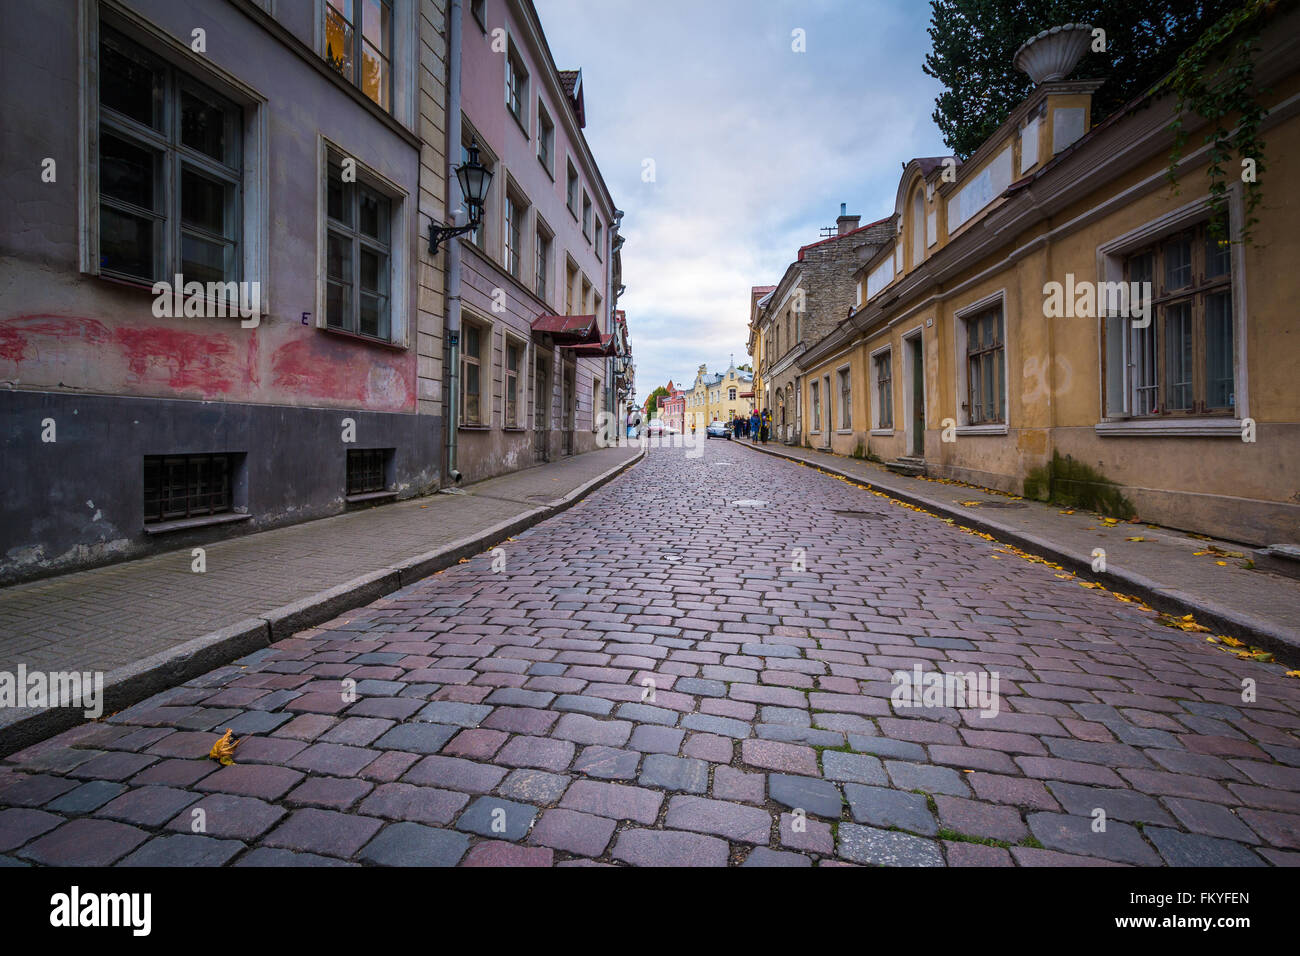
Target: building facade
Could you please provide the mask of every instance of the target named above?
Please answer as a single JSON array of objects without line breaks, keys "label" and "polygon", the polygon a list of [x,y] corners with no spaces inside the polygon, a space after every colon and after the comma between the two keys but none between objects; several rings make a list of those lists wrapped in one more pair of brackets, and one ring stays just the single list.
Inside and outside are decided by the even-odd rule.
[{"label": "building facade", "polygon": [[[905,165],[896,196],[897,237],[856,272],[862,307],[799,357],[806,402],[817,402],[810,385],[843,379],[850,416],[844,429],[828,402],[800,430],[804,442],[844,454],[861,446],[897,466],[1253,544],[1294,543],[1300,523],[1300,398],[1292,384],[1300,349],[1294,309],[1297,199],[1285,185],[1300,171],[1295,151],[1300,145],[1300,12],[1277,16],[1260,40],[1255,71],[1267,110],[1263,123],[1270,173],[1251,242],[1225,241],[1212,231],[1206,147],[1189,148],[1178,164],[1178,193],[1168,183],[1175,105],[1173,96],[1140,99],[1098,125],[1091,120],[1092,82],[1064,80],[1042,83],[965,163],[924,158]],[[1238,240],[1245,215],[1243,183],[1228,175],[1228,233]],[[1201,143],[1205,120],[1185,115],[1190,143]]]},{"label": "building facade", "polygon": [[0,506],[0,581],[6,582],[209,541],[438,488],[443,427],[436,345],[443,275],[419,264],[422,162],[441,173],[446,165],[440,142],[420,143],[421,103],[446,49],[443,39],[424,25],[442,22],[444,0],[391,0],[356,8],[329,3],[275,4],[236,0],[201,8],[159,0],[80,0],[74,3],[5,6],[0,13],[0,46],[11,78],[0,93],[8,127],[0,147],[0,174],[10,185],[0,195],[0,370],[5,459],[20,475]]},{"label": "building facade", "polygon": [[449,327],[458,334],[447,348],[449,404],[455,404],[457,426],[449,450],[457,474],[470,481],[595,448],[599,410],[613,407],[610,399],[614,293],[612,263],[618,213],[583,134],[586,119],[582,72],[557,69],[531,0],[473,0],[451,5],[460,28],[459,102],[452,105],[452,136],[465,160],[474,145],[493,176],[480,227],[448,249],[454,306]]},{"label": "building facade", "polygon": [[[856,269],[882,247],[892,244],[893,222],[889,218],[860,227],[860,217],[847,215],[842,205],[836,235],[801,248],[776,287],[769,291],[751,290],[752,311],[750,340],[756,378],[761,382],[761,390],[755,388],[755,403],[771,412],[774,439],[790,444],[799,443],[804,432],[803,413],[805,398],[799,360],[805,351],[820,341],[851,312],[857,301]],[[824,406],[824,387],[819,381],[809,392],[818,399],[819,409]]]}]

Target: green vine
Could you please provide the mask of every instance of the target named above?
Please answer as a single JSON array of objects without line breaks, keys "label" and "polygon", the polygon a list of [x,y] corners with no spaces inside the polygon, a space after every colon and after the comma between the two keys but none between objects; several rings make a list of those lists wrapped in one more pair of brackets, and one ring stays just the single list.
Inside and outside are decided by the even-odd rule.
[{"label": "green vine", "polygon": [[[1264,22],[1284,7],[1292,6],[1296,0],[1249,0],[1218,20],[1181,55],[1173,70],[1153,88],[1152,93],[1171,91],[1177,96],[1176,117],[1170,127],[1176,135],[1167,175],[1177,191],[1179,165],[1189,140],[1183,117],[1193,112],[1210,123],[1203,142],[1210,147],[1207,170],[1212,217],[1209,226],[1211,234],[1221,241],[1231,241],[1228,225],[1228,166],[1237,156],[1243,182],[1245,214],[1238,241],[1248,243],[1258,219],[1256,212],[1262,199],[1262,175],[1265,171],[1264,144],[1259,130],[1266,111],[1258,101],[1254,78],[1254,50]],[[1236,116],[1235,129],[1229,120]]]}]

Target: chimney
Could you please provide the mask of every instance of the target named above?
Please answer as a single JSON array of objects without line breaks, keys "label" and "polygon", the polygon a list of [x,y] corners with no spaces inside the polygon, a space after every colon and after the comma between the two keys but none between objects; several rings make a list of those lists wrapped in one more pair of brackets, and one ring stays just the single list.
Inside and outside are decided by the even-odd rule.
[{"label": "chimney", "polygon": [[840,215],[837,219],[838,231],[838,235],[842,236],[849,232],[858,228],[862,217],[858,215],[851,216],[846,214],[847,204],[842,202],[841,207]]}]

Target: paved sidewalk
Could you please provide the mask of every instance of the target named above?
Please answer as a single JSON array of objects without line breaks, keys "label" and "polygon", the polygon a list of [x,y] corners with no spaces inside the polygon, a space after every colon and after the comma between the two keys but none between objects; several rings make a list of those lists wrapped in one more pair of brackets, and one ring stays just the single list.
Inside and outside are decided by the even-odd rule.
[{"label": "paved sidewalk", "polygon": [[[741,440],[741,445],[838,474],[960,522],[1092,577],[1119,591],[1141,597],[1156,608],[1170,612],[1193,613],[1200,624],[1271,650],[1292,665],[1300,665],[1300,581],[1247,567],[1252,547],[1140,523],[1119,522],[1113,525],[1083,509],[1070,510],[956,482],[899,475],[876,463],[772,443],[764,446]],[[1106,574],[1092,574],[1093,551],[1099,547],[1105,551]]]},{"label": "paved sidewalk", "polygon": [[641,454],[640,448],[608,448],[483,481],[455,494],[437,494],[206,545],[206,573],[193,573],[189,549],[0,589],[0,671],[14,672],[20,662],[29,670],[107,671],[106,684],[171,660],[195,638],[208,650],[243,636],[251,647],[368,602],[500,540],[557,512],[557,507]]}]

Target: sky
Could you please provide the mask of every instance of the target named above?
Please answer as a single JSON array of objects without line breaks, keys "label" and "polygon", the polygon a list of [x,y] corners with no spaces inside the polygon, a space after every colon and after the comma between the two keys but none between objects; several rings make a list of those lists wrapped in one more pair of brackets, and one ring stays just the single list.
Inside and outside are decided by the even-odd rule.
[{"label": "sky", "polygon": [[[929,4],[919,0],[534,0],[558,68],[582,68],[589,144],[623,219],[623,297],[636,371],[637,401],[668,380],[689,385],[702,362],[713,372],[751,361],[747,354],[750,287],[777,284],[800,246],[819,240],[821,227],[834,226],[842,202],[865,224],[891,214],[904,161],[948,153],[931,118],[940,85],[921,70],[928,51]],[[804,52],[796,52],[796,30],[803,30]],[[653,160],[653,182],[645,182],[646,160]]]}]

